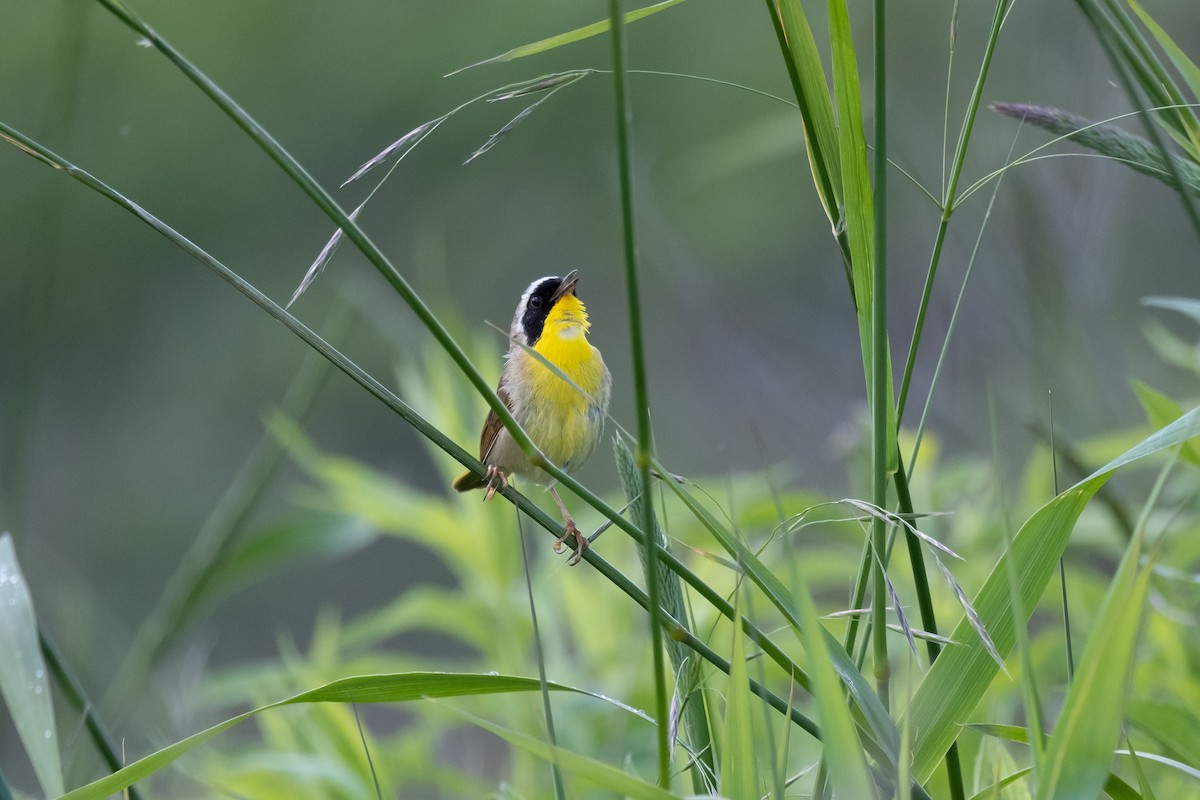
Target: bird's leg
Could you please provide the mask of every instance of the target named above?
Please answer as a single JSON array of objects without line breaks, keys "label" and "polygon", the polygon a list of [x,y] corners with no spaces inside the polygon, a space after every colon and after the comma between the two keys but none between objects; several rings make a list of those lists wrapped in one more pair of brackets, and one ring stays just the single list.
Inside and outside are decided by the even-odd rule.
[{"label": "bird's leg", "polygon": [[589,544],[588,540],[581,532],[564,505],[555,488],[551,485],[549,492],[563,515],[565,529],[563,535],[555,540],[554,551],[560,553],[563,542],[574,536],[577,543],[575,556],[567,562],[572,566],[578,564],[582,559],[584,551],[588,549]]},{"label": "bird's leg", "polygon": [[488,465],[486,487],[484,495],[484,501],[491,499],[496,493],[505,491],[507,487],[507,479],[504,473],[498,465]]}]

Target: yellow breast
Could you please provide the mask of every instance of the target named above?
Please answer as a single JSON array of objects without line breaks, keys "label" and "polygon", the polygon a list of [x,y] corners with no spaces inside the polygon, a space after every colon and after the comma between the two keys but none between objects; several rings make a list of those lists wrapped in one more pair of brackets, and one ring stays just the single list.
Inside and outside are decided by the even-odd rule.
[{"label": "yellow breast", "polygon": [[577,468],[591,455],[602,432],[610,387],[607,370],[599,351],[588,342],[586,335],[589,325],[583,304],[573,295],[560,300],[548,316],[542,334],[532,349],[559,369],[569,382],[523,350],[520,354],[520,369],[525,387],[520,408],[514,409],[522,425],[536,444],[551,461],[568,471]]}]

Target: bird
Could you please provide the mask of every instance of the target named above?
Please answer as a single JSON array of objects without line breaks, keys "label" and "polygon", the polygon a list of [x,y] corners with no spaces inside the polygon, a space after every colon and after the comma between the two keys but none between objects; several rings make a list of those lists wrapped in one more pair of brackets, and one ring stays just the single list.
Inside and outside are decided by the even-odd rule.
[{"label": "bird", "polygon": [[[551,462],[570,474],[589,460],[601,438],[611,394],[611,375],[599,350],[587,340],[590,324],[586,308],[575,292],[579,281],[578,269],[560,277],[550,276],[534,280],[522,295],[510,326],[510,343],[496,393],[538,449]],[[553,476],[530,462],[494,411],[490,410],[483,425],[479,460],[487,467],[485,476],[468,470],[451,484],[459,493],[485,487],[484,501],[505,490],[510,474],[546,485],[564,520],[564,534],[554,542],[554,552],[561,552],[562,544],[574,536],[576,547],[569,564],[578,564],[590,542],[580,531],[555,488]],[[563,374],[558,374],[526,349],[532,349]]]}]

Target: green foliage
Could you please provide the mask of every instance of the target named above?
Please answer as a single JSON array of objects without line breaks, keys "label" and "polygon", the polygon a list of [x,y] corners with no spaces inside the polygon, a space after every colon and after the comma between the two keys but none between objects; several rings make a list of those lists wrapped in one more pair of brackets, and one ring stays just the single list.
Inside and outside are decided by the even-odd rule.
[{"label": "green foliage", "polygon": [[[122,207],[218,275],[372,394],[423,438],[429,468],[409,482],[323,447],[292,411],[271,415],[265,453],[285,452],[304,475],[291,512],[233,540],[273,468],[249,491],[231,490],[236,513],[214,515],[217,530],[174,580],[155,633],[135,648],[137,685],[201,607],[304,561],[322,563],[382,541],[395,553],[421,552],[445,571],[443,580],[401,587],[377,608],[322,613],[305,652],[282,636],[276,658],[204,673],[186,711],[221,719],[62,796],[99,799],[143,781],[174,795],[194,784],[237,798],[349,798],[421,791],[443,796],[541,797],[561,779],[572,797],[673,798],[672,773],[688,770],[694,792],[744,800],[773,796],[1058,798],[1184,796],[1198,763],[1195,610],[1199,477],[1164,469],[1136,529],[1124,530],[1122,501],[1108,497],[1109,518],[1092,509],[1112,476],[1173,450],[1187,469],[1200,465],[1200,413],[1141,383],[1133,384],[1150,426],[1081,444],[1081,464],[1106,464],[1046,502],[1058,441],[1032,453],[1020,494],[1009,498],[987,457],[938,458],[934,440],[915,464],[901,465],[886,318],[886,193],[872,183],[859,72],[867,56],[854,45],[848,3],[827,4],[829,87],[812,25],[797,0],[767,3],[798,105],[809,166],[848,278],[873,420],[870,443],[858,442],[851,458],[870,462],[871,503],[775,489],[773,471],[726,476],[727,497],[714,501],[702,476],[674,476],[672,457],[652,454],[638,279],[622,26],[677,4],[671,0],[596,24],[533,43],[481,64],[535,55],[614,29],[620,184],[638,426],[637,453],[615,440],[626,511],[551,464],[546,470],[575,496],[578,522],[597,531],[583,567],[569,569],[545,547],[561,528],[530,497],[510,488],[491,504],[446,493],[456,471],[483,467],[460,443],[472,443],[486,404],[530,455],[536,450],[475,364],[494,362],[493,347],[463,343],[358,224],[275,138],[203,71],[120,1],[98,0],[207,94],[339,229],[296,293],[316,278],[342,234],[371,262],[431,336],[426,348],[403,342],[394,392],[241,276],[110,185],[1,121],[0,137]],[[7,538],[0,538],[0,615],[0,686],[46,794],[64,791],[35,618]],[[1079,2],[1146,96],[1172,102],[1154,117],[1194,162],[1200,125],[1115,0]],[[999,0],[939,212],[938,229],[903,382],[906,395],[979,100],[1009,3]],[[1173,180],[1187,201],[1191,163],[1126,134],[1086,127],[1076,117],[1025,110],[1027,117]],[[1062,671],[1065,630],[1038,621],[1059,609],[1047,589],[1065,556],[1070,595],[1081,603],[1088,644],[1072,682]],[[514,83],[475,99],[504,100],[545,92],[470,156],[487,154],[548,98],[596,71],[579,69]],[[1055,699],[1043,756],[1005,748],[1030,736],[1012,710],[1035,686]],[[1195,66],[1139,5],[1130,5],[1194,94],[1200,82]],[[468,102],[411,131],[360,170],[403,157]],[[520,513],[543,528],[526,574]],[[497,747],[504,763],[483,769],[462,752]],[[1186,346],[1160,330],[1156,344],[1186,365]],[[252,744],[223,734],[253,718],[258,733]],[[948,588],[934,590],[922,550],[929,548]],[[1200,318],[1200,303],[1170,299],[1155,303]],[[915,628],[904,606],[915,597],[922,610]],[[893,552],[896,535],[906,539],[908,563]],[[1003,516],[1024,520],[1010,542]],[[538,637],[529,617],[527,586],[537,608]],[[664,656],[676,687],[668,705]],[[947,638],[936,617],[958,619]],[[933,642],[923,663],[916,636]],[[1114,578],[1103,565],[1121,558]],[[1019,639],[1022,659],[1007,662]],[[558,733],[545,733],[550,710]]]}]

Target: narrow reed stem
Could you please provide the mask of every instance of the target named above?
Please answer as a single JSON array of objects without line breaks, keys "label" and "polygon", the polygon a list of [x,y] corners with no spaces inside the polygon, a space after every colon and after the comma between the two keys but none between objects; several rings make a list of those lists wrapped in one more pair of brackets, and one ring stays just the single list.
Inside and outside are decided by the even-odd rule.
[{"label": "narrow reed stem", "polygon": [[[872,394],[871,403],[873,422],[873,501],[878,509],[887,507],[888,455],[893,443],[889,442],[888,418],[894,402],[891,392],[888,363],[887,310],[887,214],[888,210],[887,197],[886,0],[874,0],[874,204],[874,260],[872,266]],[[873,576],[872,600],[873,636],[873,666],[879,697],[886,709],[889,704],[889,674],[886,618],[887,594],[883,564],[886,535],[884,519],[877,517],[872,522]]]},{"label": "narrow reed stem", "polygon": [[[637,424],[635,462],[639,470],[642,498],[649,498],[650,479],[651,429],[637,260],[636,236],[629,137],[630,111],[625,63],[625,21],[620,0],[610,0],[618,157],[624,253]],[[668,726],[661,723],[668,717],[669,701],[667,693],[662,632],[659,617],[661,607],[658,568],[660,546],[653,539],[654,526],[651,502],[643,502],[641,525],[646,559],[647,593],[649,597],[652,658],[658,726],[658,784],[666,789],[670,788],[671,744],[668,737]]]}]

